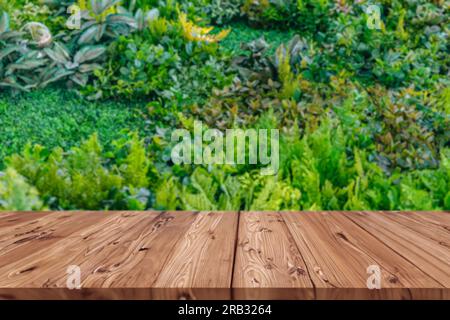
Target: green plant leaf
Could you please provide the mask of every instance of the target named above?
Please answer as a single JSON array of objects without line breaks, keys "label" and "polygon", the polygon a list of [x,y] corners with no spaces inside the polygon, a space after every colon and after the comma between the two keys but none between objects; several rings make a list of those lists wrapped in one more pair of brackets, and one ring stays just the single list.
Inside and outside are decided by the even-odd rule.
[{"label": "green plant leaf", "polygon": [[48,62],[44,59],[31,59],[29,60],[25,60],[19,63],[14,63],[9,65],[8,68],[9,71],[18,70],[30,70],[35,69],[44,65]]},{"label": "green plant leaf", "polygon": [[44,51],[52,60],[58,63],[63,64],[67,63],[70,61],[70,57],[69,53],[66,48],[65,48],[60,44],[57,41],[52,48],[45,48]]},{"label": "green plant leaf", "polygon": [[86,46],[81,49],[75,54],[74,61],[76,63],[81,64],[85,62],[94,60],[98,58],[103,55],[106,51],[106,47],[101,45],[96,45],[98,46]]},{"label": "green plant leaf", "polygon": [[4,49],[0,51],[0,61],[12,53],[20,50],[20,46],[13,45],[15,46],[9,46]]},{"label": "green plant leaf", "polygon": [[0,34],[4,33],[5,32],[9,31],[10,22],[9,17],[9,16],[6,12],[2,12],[1,16],[0,17]]},{"label": "green plant leaf", "polygon": [[80,86],[83,87],[85,87],[89,79],[88,75],[86,74],[76,73],[70,77],[70,79]]},{"label": "green plant leaf", "polygon": [[95,63],[91,64],[83,64],[79,66],[78,71],[82,73],[87,73],[95,71],[96,69],[100,69],[102,65]]},{"label": "green plant leaf", "polygon": [[49,84],[58,81],[71,75],[74,74],[74,71],[59,69],[58,71],[54,73],[52,77],[42,82],[39,86],[42,88],[46,87]]},{"label": "green plant leaf", "polygon": [[125,24],[132,28],[138,28],[137,23],[135,19],[133,17],[126,14],[113,14],[107,16],[106,20],[108,24],[116,25]]},{"label": "green plant leaf", "polygon": [[102,30],[104,33],[104,27],[101,25],[93,25],[82,32],[81,36],[79,37],[78,42],[79,45],[88,44],[92,43],[94,39],[98,39],[102,37],[98,35],[100,34],[102,35]]}]

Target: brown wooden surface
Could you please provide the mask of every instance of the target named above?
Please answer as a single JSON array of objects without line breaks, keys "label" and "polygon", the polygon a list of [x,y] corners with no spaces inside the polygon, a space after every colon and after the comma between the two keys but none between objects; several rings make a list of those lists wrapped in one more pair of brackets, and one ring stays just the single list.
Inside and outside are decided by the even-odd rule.
[{"label": "brown wooden surface", "polygon": [[242,212],[240,216],[240,223],[236,253],[236,258],[233,283],[235,299],[262,299],[266,298],[293,299],[306,299],[314,297],[314,288],[304,261],[280,213],[275,213]]},{"label": "brown wooden surface", "polygon": [[[28,212],[24,213],[0,212],[0,299],[280,299],[450,299],[450,212],[194,212]],[[381,273],[381,290],[368,290],[366,283],[368,277],[367,268],[372,265],[380,266]],[[67,289],[67,268],[72,265],[80,266],[82,289]]]}]

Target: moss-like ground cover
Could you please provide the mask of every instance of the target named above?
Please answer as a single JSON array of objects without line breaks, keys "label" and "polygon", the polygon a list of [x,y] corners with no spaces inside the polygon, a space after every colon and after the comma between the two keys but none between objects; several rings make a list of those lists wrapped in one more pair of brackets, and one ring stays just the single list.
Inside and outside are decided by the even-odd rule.
[{"label": "moss-like ground cover", "polygon": [[110,145],[113,140],[120,138],[122,130],[131,129],[140,132],[144,138],[151,123],[142,115],[145,111],[145,104],[120,102],[89,102],[73,93],[62,89],[45,89],[45,90],[22,94],[14,97],[4,93],[0,98],[0,135],[2,139],[2,147],[0,151],[0,159],[22,151],[26,144],[39,144],[50,149],[57,147],[67,149],[79,145],[81,141],[85,140],[93,134],[97,133],[105,145]]}]

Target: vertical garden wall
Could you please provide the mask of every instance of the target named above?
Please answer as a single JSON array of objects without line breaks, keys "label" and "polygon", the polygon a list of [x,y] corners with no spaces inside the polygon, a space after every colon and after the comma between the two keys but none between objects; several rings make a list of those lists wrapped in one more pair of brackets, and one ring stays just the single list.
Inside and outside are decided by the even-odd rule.
[{"label": "vertical garden wall", "polygon": [[[449,0],[399,0],[368,1],[362,0],[85,0],[0,0],[0,210],[146,210],[450,210],[450,177]],[[174,129],[183,130],[195,138],[196,123],[202,123],[201,134],[214,129],[221,132],[231,129],[278,130],[279,169],[272,175],[260,174],[268,163],[207,163],[203,162],[177,163],[172,156],[177,143],[173,138]],[[250,158],[250,148],[235,151]]]}]

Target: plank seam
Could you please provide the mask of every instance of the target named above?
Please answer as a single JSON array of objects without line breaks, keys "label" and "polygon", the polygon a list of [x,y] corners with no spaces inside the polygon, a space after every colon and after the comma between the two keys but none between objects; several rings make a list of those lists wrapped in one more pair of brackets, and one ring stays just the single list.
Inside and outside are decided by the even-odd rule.
[{"label": "plank seam", "polygon": [[239,209],[237,212],[237,224],[235,232],[235,240],[233,257],[232,270],[230,288],[231,293],[230,291],[231,300],[235,300],[233,282],[234,284],[235,273],[236,263],[237,249],[239,242],[239,232],[240,226],[241,212]]},{"label": "plank seam", "polygon": [[371,232],[345,214],[344,217],[349,220],[368,233],[383,243],[383,244],[394,252],[401,257],[413,265],[418,269],[442,286],[444,289],[447,288],[445,284],[442,283],[432,275],[430,275],[427,271],[422,269],[421,267],[417,265],[411,260],[406,257],[392,247],[387,243],[380,238],[374,233]]},{"label": "plank seam", "polygon": [[[70,229],[65,236],[57,240],[53,243],[46,247],[41,248],[31,254],[35,254],[38,252],[45,252],[51,248],[58,247],[59,243],[63,243],[69,238],[84,231],[85,229],[90,227],[89,225],[79,229],[78,228]],[[54,212],[49,212],[49,214],[45,216],[46,218],[55,216],[57,218],[51,222],[55,223],[51,228],[58,228],[67,221],[58,221],[58,216],[61,212],[53,211]],[[22,245],[16,246],[16,248],[11,249],[5,252],[0,252],[0,258],[5,255],[14,251],[19,247],[25,246],[36,242],[34,239],[27,242]],[[101,222],[106,221],[112,217],[108,215],[103,215],[103,212],[94,212],[102,216],[100,220],[95,222],[95,225]],[[28,222],[19,224],[15,229],[19,227],[26,227],[32,224],[32,222],[36,221],[44,217],[35,217],[37,218]],[[28,257],[23,257],[17,260],[18,262],[25,259]],[[0,251],[4,250],[8,247],[0,247]],[[73,211],[72,214],[76,215],[79,211]],[[5,265],[0,267],[2,268],[8,266]],[[22,212],[15,212],[19,214],[22,214]],[[0,226],[0,230],[2,229]],[[1,240],[0,243],[1,246]]]},{"label": "plank seam", "polygon": [[317,300],[317,289],[315,284],[311,276],[311,274],[307,263],[303,255],[297,242],[292,234],[290,229],[287,224],[287,222],[283,216],[282,212],[278,211],[276,212],[279,214],[283,221],[286,232],[287,230],[287,235],[292,241],[294,243],[306,269],[308,274],[308,276],[313,287],[314,299],[315,300]]},{"label": "plank seam", "polygon": [[[379,260],[376,256],[371,254],[371,252],[363,250],[360,247],[359,251],[367,257],[371,259],[378,265],[383,268],[384,263]],[[386,248],[384,249],[390,250],[394,254],[398,256],[403,259],[405,258],[389,247],[382,241],[374,236],[374,238],[381,244]],[[406,284],[403,284],[403,280],[399,280],[399,283],[404,287],[401,289],[406,289],[409,295],[409,300],[412,300],[413,298],[411,290]],[[373,237],[373,235],[359,225],[353,223],[356,229],[360,230],[362,234],[366,234]],[[396,277],[396,275],[386,268],[383,270],[390,275]],[[353,247],[357,248],[357,242],[348,241]],[[338,219],[333,216],[330,219],[339,222]],[[342,215],[343,218],[348,221],[349,219],[346,218],[345,215]],[[428,275],[420,269],[419,269],[424,275]],[[400,289],[398,288],[389,288],[392,289]]]},{"label": "plank seam", "polygon": [[[185,228],[184,233],[180,235],[176,241],[174,243],[170,250],[170,253],[166,255],[166,257],[161,265],[161,267],[158,273],[154,278],[154,279],[150,287],[152,289],[156,288],[154,287],[157,281],[158,281],[162,271],[166,266],[168,262],[172,257],[174,253],[174,250],[182,240],[184,235],[186,234],[192,225],[196,220],[196,216],[198,215],[199,211],[194,211],[193,213],[192,211],[193,218],[194,217],[189,225]],[[176,211],[174,212],[170,212],[171,214],[175,213],[176,215]],[[169,211],[165,211],[162,213],[166,213]],[[185,212],[181,212],[182,215]]]},{"label": "plank seam", "polygon": [[[419,232],[417,229],[415,229],[409,225],[405,224],[400,221],[395,219],[390,215],[384,214],[383,217],[384,218],[391,221],[392,223],[400,225],[403,228],[408,229],[411,233],[418,234],[429,240],[433,242],[438,242],[441,240],[435,239],[424,233]],[[425,227],[430,227],[430,224],[436,227],[441,227],[441,226],[432,222],[427,222],[418,220],[413,217],[406,216],[405,219],[409,219],[413,221],[413,222]]]},{"label": "plank seam", "polygon": [[[153,283],[150,286],[150,288],[153,288],[153,286],[155,283],[158,277],[166,263],[168,258],[171,254],[168,254],[166,257],[166,258],[162,264],[160,270],[158,272],[158,276],[154,277]],[[152,223],[158,219],[165,214],[168,213],[167,211],[163,211],[162,213],[155,217],[152,221]],[[171,249],[172,250],[178,242],[181,237],[180,235],[180,237],[176,242],[175,240],[174,244]]]}]

